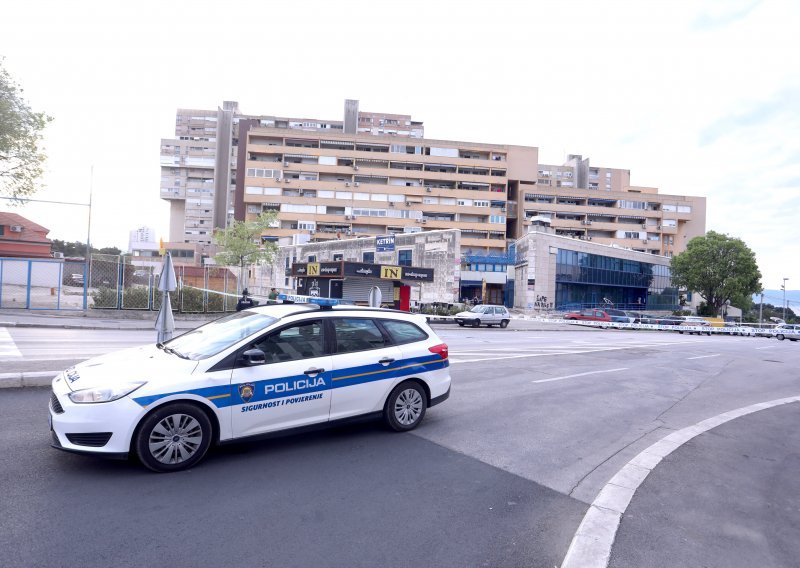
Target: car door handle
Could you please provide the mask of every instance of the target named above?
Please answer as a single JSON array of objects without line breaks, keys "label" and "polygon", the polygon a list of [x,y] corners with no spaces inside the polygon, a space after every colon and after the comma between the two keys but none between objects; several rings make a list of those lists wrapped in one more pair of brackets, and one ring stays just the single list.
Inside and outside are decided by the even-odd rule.
[{"label": "car door handle", "polygon": [[305,371],[304,370],[304,374],[310,376],[319,374],[325,372],[324,368],[311,368]]},{"label": "car door handle", "polygon": [[386,357],[383,358],[379,360],[379,363],[383,365],[387,365],[392,363],[396,360],[394,358]]}]

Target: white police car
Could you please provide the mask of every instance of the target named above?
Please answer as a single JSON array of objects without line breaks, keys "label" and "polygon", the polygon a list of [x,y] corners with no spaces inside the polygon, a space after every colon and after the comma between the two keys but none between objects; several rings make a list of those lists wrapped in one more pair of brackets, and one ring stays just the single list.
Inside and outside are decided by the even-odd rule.
[{"label": "white police car", "polygon": [[396,431],[409,431],[421,423],[427,408],[448,399],[450,391],[448,348],[429,327],[422,316],[384,309],[284,303],[245,310],[216,320],[160,345],[134,348],[91,359],[68,369],[55,378],[49,407],[53,446],[67,451],[124,457],[134,452],[145,466],[155,471],[173,471],[191,467],[201,459],[212,444],[379,415]]}]

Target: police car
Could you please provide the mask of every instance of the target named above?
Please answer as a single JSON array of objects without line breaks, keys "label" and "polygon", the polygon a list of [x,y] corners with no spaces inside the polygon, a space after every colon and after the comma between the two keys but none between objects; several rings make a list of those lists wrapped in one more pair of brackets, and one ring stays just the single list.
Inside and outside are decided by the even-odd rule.
[{"label": "police car", "polygon": [[49,412],[53,447],[68,451],[122,457],[135,454],[146,467],[159,472],[177,471],[197,464],[211,445],[368,417],[382,417],[394,431],[408,431],[419,425],[428,408],[448,399],[450,391],[448,348],[426,323],[422,316],[386,309],[292,303],[283,303],[244,310],[207,324],[162,344],[133,348],[88,360],[64,371],[53,380]]}]

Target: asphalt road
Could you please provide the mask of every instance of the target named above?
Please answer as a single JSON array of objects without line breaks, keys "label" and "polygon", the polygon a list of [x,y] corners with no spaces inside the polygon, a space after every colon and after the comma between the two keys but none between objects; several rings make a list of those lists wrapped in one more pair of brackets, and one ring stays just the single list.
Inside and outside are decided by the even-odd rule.
[{"label": "asphalt road", "polygon": [[[683,336],[669,333],[608,330],[545,332],[443,327],[437,330],[450,346],[454,391],[449,401],[432,409],[419,429],[410,434],[392,434],[373,424],[219,449],[193,471],[156,476],[131,463],[94,460],[50,450],[46,424],[46,389],[0,391],[0,475],[5,481],[0,530],[0,566],[212,565],[287,566],[558,566],[587,507],[605,483],[636,454],[668,433],[732,409],[800,393],[800,344],[759,338]],[[744,514],[748,530],[730,530],[726,537],[744,547],[754,534],[770,534],[755,555],[774,554],[764,566],[778,566],[797,551],[790,542],[800,526],[800,510],[788,495],[797,495],[796,475],[800,441],[795,434],[798,409],[793,405],[744,417],[706,433],[677,451],[642,484],[623,520],[612,555],[613,566],[707,565],[712,566],[753,566],[742,562],[720,563],[720,531],[698,520],[712,518],[742,526],[736,515]],[[28,370],[50,370],[53,365],[105,349],[150,341],[151,332],[36,329],[8,330],[20,356],[0,356],[0,365],[29,365]],[[673,563],[661,551],[680,547],[679,528],[685,526],[697,550],[718,552]],[[716,477],[727,479],[734,495],[713,490]],[[744,513],[734,497],[753,494]],[[719,447],[718,436],[725,428],[727,447]],[[53,360],[45,344],[60,346]],[[687,521],[689,507],[698,514]]]}]

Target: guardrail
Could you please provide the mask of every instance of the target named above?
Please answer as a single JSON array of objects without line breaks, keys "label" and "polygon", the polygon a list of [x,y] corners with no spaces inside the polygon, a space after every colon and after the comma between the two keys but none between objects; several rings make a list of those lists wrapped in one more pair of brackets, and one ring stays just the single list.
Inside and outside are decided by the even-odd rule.
[{"label": "guardrail", "polygon": [[728,335],[769,336],[783,335],[787,337],[792,336],[800,339],[800,331],[771,328],[762,328],[743,326],[724,326],[720,327],[710,326],[666,325],[657,324],[627,323],[581,320],[549,319],[542,322],[595,327],[621,329],[637,329],[667,331],[677,331],[689,333],[720,334]]}]

